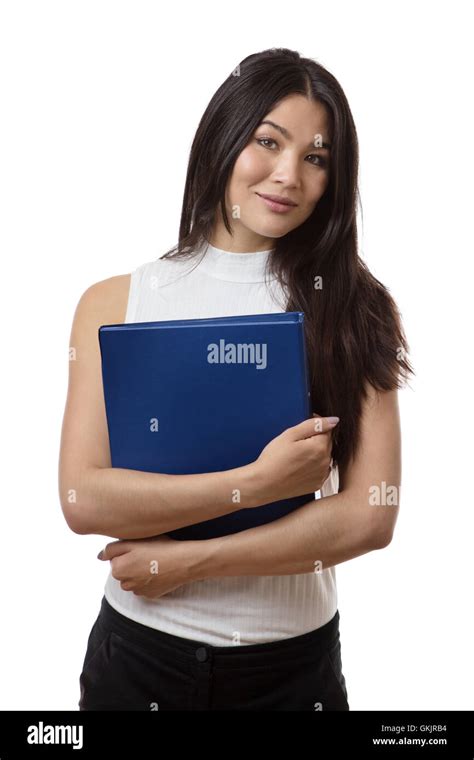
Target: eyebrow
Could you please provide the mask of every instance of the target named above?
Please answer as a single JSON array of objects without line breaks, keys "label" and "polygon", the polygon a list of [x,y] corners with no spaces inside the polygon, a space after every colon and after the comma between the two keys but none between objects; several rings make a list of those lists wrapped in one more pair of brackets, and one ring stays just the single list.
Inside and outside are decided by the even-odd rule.
[{"label": "eyebrow", "polygon": [[[291,135],[287,129],[269,120],[265,120],[261,122],[260,121],[260,125],[267,124],[272,126],[283,134],[286,138],[291,139]],[[313,148],[325,149],[329,151],[331,147],[330,143],[324,142],[323,140],[322,145],[315,146],[313,141],[308,144],[308,148]]]}]

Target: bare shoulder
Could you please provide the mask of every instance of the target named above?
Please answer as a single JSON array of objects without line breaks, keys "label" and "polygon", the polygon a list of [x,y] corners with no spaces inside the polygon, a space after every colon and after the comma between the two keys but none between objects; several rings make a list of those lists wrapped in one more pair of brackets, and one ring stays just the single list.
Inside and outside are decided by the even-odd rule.
[{"label": "bare shoulder", "polygon": [[130,273],[128,274],[116,275],[92,284],[82,294],[77,305],[75,316],[75,321],[91,321],[95,323],[110,324],[124,323],[127,309],[131,277]]}]

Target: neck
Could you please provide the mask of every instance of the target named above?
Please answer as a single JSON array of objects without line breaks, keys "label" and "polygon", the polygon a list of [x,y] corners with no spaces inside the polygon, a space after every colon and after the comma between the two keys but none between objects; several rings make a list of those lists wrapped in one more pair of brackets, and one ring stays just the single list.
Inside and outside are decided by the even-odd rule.
[{"label": "neck", "polygon": [[248,229],[240,227],[236,230],[234,226],[233,234],[231,236],[226,229],[219,225],[213,232],[208,241],[213,246],[218,249],[234,253],[244,253],[266,251],[271,250],[274,246],[274,239],[256,234]]}]

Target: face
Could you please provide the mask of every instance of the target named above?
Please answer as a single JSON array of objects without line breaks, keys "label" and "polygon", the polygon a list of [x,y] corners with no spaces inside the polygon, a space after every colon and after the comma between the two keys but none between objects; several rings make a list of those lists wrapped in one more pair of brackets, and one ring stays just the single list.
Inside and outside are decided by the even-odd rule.
[{"label": "face", "polygon": [[[300,95],[293,95],[286,98],[266,115],[237,159],[226,192],[226,204],[229,220],[233,229],[233,237],[229,236],[221,218],[218,220],[211,243],[226,250],[247,251],[273,247],[275,239],[283,236],[300,225],[309,217],[328,186],[330,153],[328,147],[322,147],[330,144],[330,122],[327,110],[321,103],[316,103]],[[262,197],[267,195],[276,196],[292,201],[295,205],[283,206]]]}]

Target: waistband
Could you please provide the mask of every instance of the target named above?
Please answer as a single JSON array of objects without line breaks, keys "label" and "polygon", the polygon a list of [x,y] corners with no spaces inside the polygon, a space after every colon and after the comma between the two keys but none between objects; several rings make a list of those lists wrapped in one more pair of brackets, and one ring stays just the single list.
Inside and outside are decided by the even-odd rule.
[{"label": "waistband", "polygon": [[98,619],[105,627],[115,631],[118,635],[156,651],[158,657],[165,649],[170,656],[183,662],[212,660],[217,664],[225,664],[226,667],[239,666],[245,662],[246,666],[273,664],[283,658],[287,662],[294,659],[319,657],[339,636],[339,623],[340,617],[338,609],[330,621],[315,630],[294,637],[260,644],[219,646],[211,645],[199,640],[189,639],[168,633],[137,622],[123,615],[113,608],[104,595]]}]

